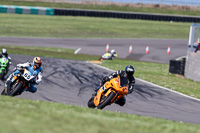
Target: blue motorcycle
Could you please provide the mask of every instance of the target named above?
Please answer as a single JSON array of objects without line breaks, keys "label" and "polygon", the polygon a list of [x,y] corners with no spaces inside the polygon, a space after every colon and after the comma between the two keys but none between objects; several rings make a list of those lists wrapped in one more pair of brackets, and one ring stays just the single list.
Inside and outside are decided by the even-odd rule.
[{"label": "blue motorcycle", "polygon": [[35,75],[28,70],[29,69],[24,68],[20,73],[21,74],[17,74],[13,76],[14,80],[13,80],[8,83],[7,82],[7,87],[4,87],[6,88],[2,91],[1,95],[3,95],[14,96],[19,95],[27,89],[28,89],[29,85],[32,81],[32,79],[36,78],[36,75]]}]

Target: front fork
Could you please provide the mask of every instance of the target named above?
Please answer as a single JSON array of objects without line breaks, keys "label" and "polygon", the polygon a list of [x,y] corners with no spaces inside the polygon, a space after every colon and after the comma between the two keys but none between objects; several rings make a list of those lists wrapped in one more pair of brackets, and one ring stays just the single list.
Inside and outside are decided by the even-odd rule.
[{"label": "front fork", "polygon": [[112,104],[114,102],[118,99],[116,99],[118,96],[118,92],[114,91],[113,89],[109,89],[105,94],[106,98],[112,91],[116,94],[115,96],[111,101]]},{"label": "front fork", "polygon": [[[9,79],[7,81],[5,84],[5,93],[10,92],[11,88],[11,85],[16,82],[20,82],[19,81],[20,74],[16,74],[14,75],[12,74],[8,77],[11,78],[10,81],[8,81]],[[28,86],[24,87],[25,84],[23,84],[23,88],[28,89]],[[23,83],[22,80],[21,82]],[[13,78],[13,76],[14,76],[14,77]]]}]

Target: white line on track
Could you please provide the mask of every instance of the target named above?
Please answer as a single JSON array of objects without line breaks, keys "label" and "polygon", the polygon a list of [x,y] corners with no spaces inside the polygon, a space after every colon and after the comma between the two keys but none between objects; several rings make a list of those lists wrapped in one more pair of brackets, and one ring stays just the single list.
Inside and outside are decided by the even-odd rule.
[{"label": "white line on track", "polygon": [[[200,99],[195,98],[184,94],[170,89],[157,85],[147,81],[137,78],[136,79],[140,81],[148,84],[162,89],[167,90],[169,91],[180,95],[194,100],[200,101]],[[95,64],[92,63],[93,65],[101,68],[109,71],[114,72],[114,70],[108,68]]]},{"label": "white line on track", "polygon": [[178,60],[177,61],[183,58],[186,58],[188,56],[182,56],[177,58],[174,60]]},{"label": "white line on track", "polygon": [[75,54],[77,54],[81,49],[82,48],[78,48],[74,53]]}]

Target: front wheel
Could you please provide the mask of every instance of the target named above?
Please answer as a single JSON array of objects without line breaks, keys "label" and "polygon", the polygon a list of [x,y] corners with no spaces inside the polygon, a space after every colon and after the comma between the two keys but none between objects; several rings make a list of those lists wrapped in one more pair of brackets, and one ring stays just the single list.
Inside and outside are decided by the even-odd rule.
[{"label": "front wheel", "polygon": [[94,101],[94,97],[91,97],[89,101],[88,102],[88,107],[91,108],[95,108]]},{"label": "front wheel", "polygon": [[101,103],[97,106],[98,109],[102,109],[110,103],[111,103],[111,100],[115,97],[116,93],[115,92],[111,92]]},{"label": "front wheel", "polygon": [[1,95],[6,95],[5,92],[5,88],[1,93]]},{"label": "front wheel", "polygon": [[20,90],[23,84],[23,83],[20,82],[16,82],[11,86],[10,91],[8,94],[9,96],[13,96],[17,95],[17,94]]},{"label": "front wheel", "polygon": [[3,80],[4,79],[5,71],[4,69],[0,70],[3,72],[0,74],[0,79]]}]

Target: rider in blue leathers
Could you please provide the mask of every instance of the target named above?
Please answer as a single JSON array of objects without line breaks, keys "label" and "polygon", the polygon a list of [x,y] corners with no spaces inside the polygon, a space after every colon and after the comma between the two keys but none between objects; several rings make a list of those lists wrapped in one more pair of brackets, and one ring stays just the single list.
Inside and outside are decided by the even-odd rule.
[{"label": "rider in blue leathers", "polygon": [[37,85],[42,81],[42,75],[43,69],[41,68],[42,62],[41,58],[40,57],[36,57],[33,59],[33,63],[28,62],[23,64],[17,64],[17,65],[14,69],[14,71],[8,78],[5,84],[5,87],[7,87],[7,85],[10,81],[13,82],[14,80],[14,75],[22,73],[20,71],[24,69],[25,68],[29,70],[29,71],[35,75],[37,75],[36,78],[31,80],[29,88],[27,90],[30,92],[35,93],[37,90],[38,89],[34,86]]}]

